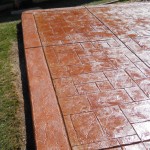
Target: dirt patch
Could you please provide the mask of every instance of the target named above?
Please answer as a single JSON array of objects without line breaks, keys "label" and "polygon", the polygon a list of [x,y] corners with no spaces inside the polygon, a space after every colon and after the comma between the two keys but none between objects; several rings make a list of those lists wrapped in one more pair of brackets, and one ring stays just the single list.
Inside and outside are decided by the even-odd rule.
[{"label": "dirt patch", "polygon": [[22,135],[22,139],[20,139],[20,142],[22,146],[21,147],[22,150],[25,150],[26,148],[26,133],[25,122],[24,107],[24,103],[23,94],[22,85],[20,69],[19,64],[19,53],[18,46],[17,42],[13,42],[12,45],[10,57],[10,63],[12,66],[12,72],[14,76],[14,80],[13,82],[15,89],[16,94],[18,97],[19,104],[19,108],[16,115],[17,115],[17,117],[20,122],[20,131]]}]

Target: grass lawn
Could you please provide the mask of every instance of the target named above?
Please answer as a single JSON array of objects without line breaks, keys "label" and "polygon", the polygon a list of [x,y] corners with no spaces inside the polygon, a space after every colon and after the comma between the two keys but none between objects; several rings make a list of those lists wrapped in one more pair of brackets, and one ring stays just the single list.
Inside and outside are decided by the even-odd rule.
[{"label": "grass lawn", "polygon": [[19,21],[13,21],[15,22],[0,23],[0,150],[16,150],[21,148],[23,142],[22,141],[21,121],[21,117],[19,114],[19,110],[21,105],[20,102],[16,87],[14,83],[16,82],[16,74],[13,70],[13,65],[12,61],[13,51],[12,45],[17,41],[17,30],[16,26],[18,22]]},{"label": "grass lawn", "polygon": [[88,6],[91,5],[97,5],[109,2],[114,1],[112,0],[95,0],[86,4],[84,4]]}]

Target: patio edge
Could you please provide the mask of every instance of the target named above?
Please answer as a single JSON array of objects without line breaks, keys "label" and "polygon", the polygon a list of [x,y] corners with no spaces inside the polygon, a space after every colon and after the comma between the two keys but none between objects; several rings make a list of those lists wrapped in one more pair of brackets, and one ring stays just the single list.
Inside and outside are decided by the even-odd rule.
[{"label": "patio edge", "polygon": [[[31,103],[33,120],[35,137],[36,146],[37,150],[57,149],[61,149],[70,150],[70,145],[61,114],[59,107],[54,89],[50,75],[41,44],[37,31],[35,23],[33,16],[33,14],[24,14],[23,12],[22,19],[23,34],[24,40],[25,57],[26,61],[27,71],[29,85],[30,95],[30,99]],[[34,34],[35,38],[32,37]]]}]

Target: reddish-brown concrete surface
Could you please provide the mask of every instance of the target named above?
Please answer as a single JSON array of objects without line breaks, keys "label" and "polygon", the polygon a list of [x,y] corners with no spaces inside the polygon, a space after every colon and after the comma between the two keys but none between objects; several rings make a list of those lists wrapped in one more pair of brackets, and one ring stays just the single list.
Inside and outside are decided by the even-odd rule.
[{"label": "reddish-brown concrete surface", "polygon": [[36,145],[38,150],[67,150],[71,149],[76,150],[94,150],[98,149],[127,150],[146,150],[150,149],[150,3],[135,3],[131,4],[115,5],[91,7],[82,7],[46,10],[29,11],[22,14],[22,20],[25,52],[32,108]]}]

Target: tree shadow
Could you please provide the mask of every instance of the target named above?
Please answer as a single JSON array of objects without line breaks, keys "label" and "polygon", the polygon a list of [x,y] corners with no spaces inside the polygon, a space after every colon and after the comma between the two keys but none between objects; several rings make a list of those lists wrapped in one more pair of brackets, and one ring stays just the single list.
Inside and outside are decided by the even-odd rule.
[{"label": "tree shadow", "polygon": [[23,93],[24,103],[25,118],[26,132],[26,149],[29,150],[35,150],[36,148],[34,135],[33,120],[32,115],[32,111],[30,97],[28,85],[27,73],[25,57],[24,49],[23,40],[22,30],[21,23],[17,25],[17,34],[18,44],[19,58],[19,62],[21,73],[21,77]]},{"label": "tree shadow", "polygon": [[54,1],[55,0],[51,1],[47,1],[35,4],[36,6],[42,8],[42,9],[55,8],[70,7],[79,6],[93,2],[99,1],[101,0],[58,0]]},{"label": "tree shadow", "polygon": [[0,12],[0,23],[12,22],[13,21],[20,21],[21,15],[11,15],[11,13],[12,9],[9,10]]},{"label": "tree shadow", "polygon": [[[101,1],[103,0],[49,0],[47,1],[42,2],[38,3],[26,4],[25,3],[21,4],[20,9],[30,9],[38,7],[42,9],[60,8],[65,7],[70,7],[79,6],[93,2]],[[11,11],[14,11],[14,9],[10,9],[10,10],[0,12],[0,23],[15,21],[20,20],[21,14],[17,15],[11,15]]]}]

